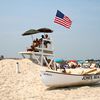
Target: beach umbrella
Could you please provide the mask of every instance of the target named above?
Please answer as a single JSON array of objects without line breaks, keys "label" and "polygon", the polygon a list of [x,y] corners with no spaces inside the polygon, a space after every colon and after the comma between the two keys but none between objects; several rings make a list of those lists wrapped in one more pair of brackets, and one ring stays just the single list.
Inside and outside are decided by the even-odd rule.
[{"label": "beach umbrella", "polygon": [[33,41],[33,35],[32,37],[33,34],[42,33],[49,33],[53,32],[51,29],[47,28],[42,28],[38,29],[37,30],[35,29],[31,29],[23,33],[22,36],[32,35],[31,36]]},{"label": "beach umbrella", "polygon": [[60,63],[64,61],[62,58],[55,58],[54,60],[56,63]]},{"label": "beach umbrella", "polygon": [[77,60],[68,60],[68,62],[72,62],[77,63]]},{"label": "beach umbrella", "polygon": [[22,36],[31,35],[39,33],[39,31],[34,29],[31,29],[22,34]]},{"label": "beach umbrella", "polygon": [[47,33],[52,33],[54,31],[48,28],[41,28],[36,31]]},{"label": "beach umbrella", "polygon": [[31,29],[27,31],[22,34],[22,36],[24,36],[31,35],[31,36],[33,42],[33,36],[32,35],[35,34],[39,33],[40,32],[34,29]]}]

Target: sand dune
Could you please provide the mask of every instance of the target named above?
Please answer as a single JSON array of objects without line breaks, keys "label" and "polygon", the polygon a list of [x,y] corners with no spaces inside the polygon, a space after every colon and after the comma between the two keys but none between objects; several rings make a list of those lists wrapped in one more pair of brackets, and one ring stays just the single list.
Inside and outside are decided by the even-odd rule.
[{"label": "sand dune", "polygon": [[[54,89],[50,89],[44,85],[41,81],[40,76],[40,67],[37,65],[33,63],[29,60],[28,59],[16,60],[10,59],[0,60],[0,100],[99,100],[100,98],[100,85],[86,86],[74,87],[70,87]],[[19,69],[20,73],[16,73],[16,65],[17,61],[19,64]]]}]

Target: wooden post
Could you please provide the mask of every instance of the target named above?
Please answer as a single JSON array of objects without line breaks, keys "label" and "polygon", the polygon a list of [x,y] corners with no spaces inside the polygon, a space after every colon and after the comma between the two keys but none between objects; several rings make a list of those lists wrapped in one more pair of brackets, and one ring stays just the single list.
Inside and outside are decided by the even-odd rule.
[{"label": "wooden post", "polygon": [[19,63],[17,61],[16,66],[16,73],[20,73],[19,68]]}]

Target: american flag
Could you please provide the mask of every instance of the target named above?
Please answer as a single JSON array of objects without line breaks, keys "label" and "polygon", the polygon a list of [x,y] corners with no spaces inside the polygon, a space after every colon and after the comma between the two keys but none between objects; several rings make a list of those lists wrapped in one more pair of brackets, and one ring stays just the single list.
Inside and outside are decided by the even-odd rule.
[{"label": "american flag", "polygon": [[72,21],[66,16],[61,12],[58,10],[57,11],[56,16],[54,20],[54,22],[63,26],[67,28],[70,28],[72,23]]}]

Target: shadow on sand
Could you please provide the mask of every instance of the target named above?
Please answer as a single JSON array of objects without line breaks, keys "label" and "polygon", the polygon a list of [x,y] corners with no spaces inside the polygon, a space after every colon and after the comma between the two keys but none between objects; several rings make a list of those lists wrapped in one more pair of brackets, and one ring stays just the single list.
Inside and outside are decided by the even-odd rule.
[{"label": "shadow on sand", "polygon": [[100,82],[98,83],[89,85],[85,85],[75,86],[63,87],[57,87],[53,88],[55,87],[48,88],[45,90],[71,90],[74,89],[72,90],[80,88],[87,86],[88,87],[94,88],[93,87],[97,88],[95,87],[100,87]]}]

